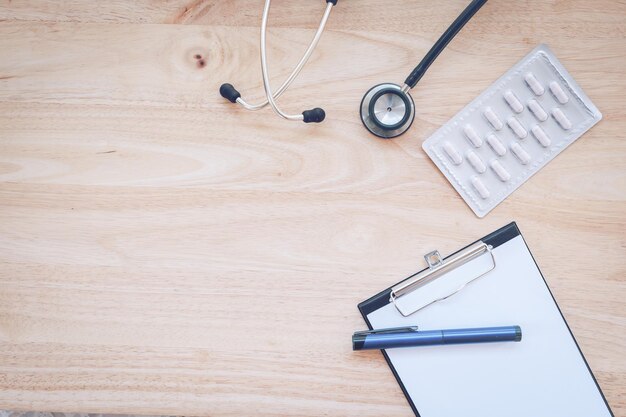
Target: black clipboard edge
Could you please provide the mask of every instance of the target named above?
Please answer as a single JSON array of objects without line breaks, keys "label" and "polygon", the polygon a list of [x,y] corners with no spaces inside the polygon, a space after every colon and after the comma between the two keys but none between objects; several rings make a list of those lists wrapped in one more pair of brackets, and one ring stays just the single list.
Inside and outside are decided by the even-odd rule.
[{"label": "black clipboard edge", "polygon": [[[494,248],[501,245],[518,236],[521,236],[541,276],[548,291],[580,354],[611,416],[615,416],[602,390],[568,324],[554,296],[529,247],[515,221],[507,225],[480,239],[460,249],[446,258],[464,250],[470,246],[480,241],[489,244]],[[389,297],[392,286],[358,304],[358,308],[369,329],[373,331],[373,327],[367,317],[367,315],[389,303]],[[421,417],[417,409],[392,363],[385,350],[381,350],[385,360],[390,368],[402,391],[416,417]],[[422,270],[406,278],[408,279],[422,272]]]}]

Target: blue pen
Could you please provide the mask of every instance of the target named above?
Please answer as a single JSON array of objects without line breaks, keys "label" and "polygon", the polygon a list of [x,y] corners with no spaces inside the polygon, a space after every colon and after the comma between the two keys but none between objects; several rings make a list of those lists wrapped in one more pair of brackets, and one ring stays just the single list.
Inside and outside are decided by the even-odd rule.
[{"label": "blue pen", "polygon": [[518,342],[522,340],[522,332],[520,326],[489,327],[485,328],[454,329],[419,331],[416,325],[412,327],[402,327],[359,332],[355,332],[352,338],[353,350],[383,349],[435,345],[499,342],[511,341]]}]

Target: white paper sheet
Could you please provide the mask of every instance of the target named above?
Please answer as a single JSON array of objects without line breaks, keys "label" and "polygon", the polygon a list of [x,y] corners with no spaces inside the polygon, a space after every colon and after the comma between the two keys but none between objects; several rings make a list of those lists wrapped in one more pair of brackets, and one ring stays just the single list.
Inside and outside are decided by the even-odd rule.
[{"label": "white paper sheet", "polygon": [[[386,350],[388,355],[421,417],[611,417],[608,409],[521,236],[517,236],[493,250],[497,265],[495,270],[472,283],[451,298],[434,304],[408,317],[402,317],[391,303],[371,313],[367,317],[374,329],[418,324],[421,330],[521,325],[523,336],[522,342],[422,347]],[[483,256],[454,270],[448,274],[472,274],[485,269]]]}]

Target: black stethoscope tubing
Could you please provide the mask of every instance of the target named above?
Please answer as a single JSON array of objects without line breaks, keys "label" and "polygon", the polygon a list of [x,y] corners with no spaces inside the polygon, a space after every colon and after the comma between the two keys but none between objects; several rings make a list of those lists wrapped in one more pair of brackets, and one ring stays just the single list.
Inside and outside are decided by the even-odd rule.
[{"label": "black stethoscope tubing", "polygon": [[[409,92],[420,80],[434,61],[453,38],[488,0],[473,0],[446,30],[405,80],[403,86],[391,83],[378,84],[367,91],[361,102],[360,111],[362,123],[371,133],[382,138],[391,138],[401,135],[412,125],[415,115],[415,106]],[[388,123],[383,119],[388,119],[393,122]]]}]

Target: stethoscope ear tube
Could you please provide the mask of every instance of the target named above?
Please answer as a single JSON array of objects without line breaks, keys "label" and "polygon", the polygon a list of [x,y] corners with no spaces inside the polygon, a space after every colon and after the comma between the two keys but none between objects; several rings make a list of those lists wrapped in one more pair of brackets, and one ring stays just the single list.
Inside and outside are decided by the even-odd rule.
[{"label": "stethoscope ear tube", "polygon": [[280,108],[276,102],[277,98],[284,93],[297,76],[312,54],[320,39],[333,7],[337,4],[337,0],[326,0],[327,5],[317,30],[312,40],[304,54],[289,76],[275,92],[269,84],[270,79],[267,67],[266,38],[267,26],[271,0],[265,0],[261,28],[261,40],[260,51],[262,68],[263,84],[266,96],[265,100],[257,104],[251,104],[245,101],[239,92],[229,83],[222,84],[219,90],[221,96],[233,103],[237,103],[248,110],[254,111],[259,110],[268,105],[280,116],[288,120],[295,120],[302,121],[306,123],[317,123],[322,122],[325,118],[325,112],[321,108],[317,108],[306,110],[300,114],[290,114],[286,113]]}]

